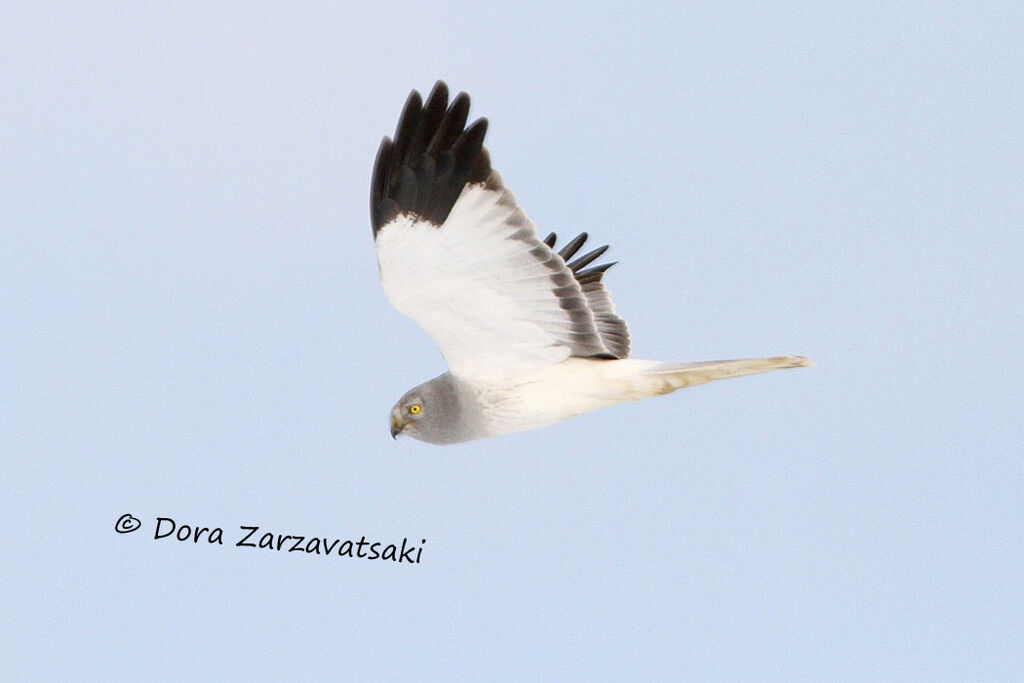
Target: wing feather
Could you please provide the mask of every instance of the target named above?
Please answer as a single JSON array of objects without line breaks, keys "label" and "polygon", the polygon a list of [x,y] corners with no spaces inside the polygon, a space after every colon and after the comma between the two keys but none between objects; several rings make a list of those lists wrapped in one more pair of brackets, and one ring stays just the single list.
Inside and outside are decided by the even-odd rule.
[{"label": "wing feather", "polygon": [[554,232],[541,242],[534,227],[491,165],[483,143],[488,123],[482,118],[468,126],[469,97],[460,92],[448,106],[448,88],[439,80],[424,103],[415,91],[409,95],[393,141],[385,137],[378,151],[371,187],[371,213],[382,283],[392,305],[422,326],[439,346],[453,373],[466,377],[490,375],[561,362],[571,356],[623,359],[629,353],[629,333],[623,320],[617,316],[600,280],[611,263],[584,269],[608,249],[602,246],[570,262],[587,240],[584,232],[556,252]]}]

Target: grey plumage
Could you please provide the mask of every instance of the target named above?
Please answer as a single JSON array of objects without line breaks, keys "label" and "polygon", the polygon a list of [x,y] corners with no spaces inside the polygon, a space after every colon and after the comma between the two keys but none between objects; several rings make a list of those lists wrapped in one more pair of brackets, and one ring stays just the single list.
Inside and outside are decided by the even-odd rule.
[{"label": "grey plumage", "polygon": [[[625,321],[614,312],[610,299],[601,282],[605,272],[617,263],[613,262],[583,269],[610,249],[608,245],[597,248],[574,260],[570,261],[585,243],[589,236],[585,231],[565,245],[558,253],[572,273],[586,298],[588,307],[593,315],[597,331],[608,353],[597,356],[607,359],[621,359],[629,357],[630,347],[630,335]],[[544,241],[552,250],[556,246],[557,236],[553,231]]]},{"label": "grey plumage", "polygon": [[[456,443],[487,436],[485,422],[480,404],[472,388],[463,384],[447,372],[406,392],[392,410],[391,433],[393,437],[403,432],[425,442],[440,445]],[[416,414],[409,410],[414,406],[421,406]]]}]

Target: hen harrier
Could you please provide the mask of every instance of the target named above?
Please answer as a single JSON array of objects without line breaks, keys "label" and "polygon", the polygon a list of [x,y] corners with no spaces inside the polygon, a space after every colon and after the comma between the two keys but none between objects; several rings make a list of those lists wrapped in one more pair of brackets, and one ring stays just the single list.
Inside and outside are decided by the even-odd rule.
[{"label": "hen harrier", "polygon": [[425,102],[415,89],[408,97],[393,139],[383,138],[375,163],[371,191],[371,218],[382,285],[393,306],[419,324],[436,342],[449,365],[449,371],[408,391],[391,410],[391,435],[403,433],[432,444],[451,444],[541,427],[621,402],[638,400],[715,380],[812,364],[807,358],[797,356],[701,362],[665,362],[629,359],[630,337],[625,321],[616,314],[601,279],[612,264],[590,265],[607,251],[607,245],[577,256],[588,236],[581,234],[557,250],[554,232],[543,240],[491,165],[483,144],[488,122],[481,118],[466,127],[470,100],[461,92],[448,104],[448,87],[439,80]]}]

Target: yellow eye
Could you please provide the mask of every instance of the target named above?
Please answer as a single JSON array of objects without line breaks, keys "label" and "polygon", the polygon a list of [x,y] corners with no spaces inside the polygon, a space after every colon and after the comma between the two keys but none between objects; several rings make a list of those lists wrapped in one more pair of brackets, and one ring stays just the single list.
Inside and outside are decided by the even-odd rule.
[{"label": "yellow eye", "polygon": [[418,404],[414,404],[409,407],[410,414],[415,415],[419,414],[422,410],[422,406]]}]

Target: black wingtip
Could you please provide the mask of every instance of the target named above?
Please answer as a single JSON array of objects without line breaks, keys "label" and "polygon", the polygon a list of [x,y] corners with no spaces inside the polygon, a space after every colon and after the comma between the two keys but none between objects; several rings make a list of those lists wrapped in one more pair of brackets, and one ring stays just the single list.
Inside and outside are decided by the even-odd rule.
[{"label": "black wingtip", "polygon": [[489,123],[485,117],[481,117],[473,122],[470,126],[467,127],[454,147],[462,143],[463,147],[467,149],[471,149],[475,146],[482,146],[482,142],[486,134]]},{"label": "black wingtip", "polygon": [[596,249],[595,249],[569,263],[568,267],[575,272],[579,270],[600,257],[609,249],[609,245],[605,245]]},{"label": "black wingtip", "polygon": [[428,97],[428,101],[435,99],[435,97],[441,96],[446,102],[448,98],[448,87],[445,81],[438,79],[432,88]]},{"label": "black wingtip", "polygon": [[443,80],[437,80],[425,101],[417,90],[411,90],[396,127],[393,141],[386,138],[378,152],[371,183],[371,218],[374,235],[397,214],[406,213],[439,225],[446,219],[466,183],[484,183],[492,175],[489,158],[483,145],[488,126],[487,118],[481,118],[466,126],[470,104],[468,95],[460,91],[449,104],[449,88]]},{"label": "black wingtip", "polygon": [[[587,281],[592,281],[595,277],[599,279],[605,270],[615,263],[605,264],[583,270],[588,265],[602,256],[608,251],[610,245],[604,245],[594,249],[574,260],[570,261],[581,249],[589,237],[588,233],[583,232],[564,245],[557,253],[566,263],[568,267],[582,284],[582,278],[587,278]],[[545,238],[544,243],[554,251],[556,243],[556,235],[552,232]]]},{"label": "black wingtip", "polygon": [[422,97],[418,90],[413,89],[407,98],[402,111],[396,131],[396,139],[403,123],[408,122],[410,118],[415,119],[416,115],[412,112],[417,112],[422,109]]},{"label": "black wingtip", "polygon": [[574,273],[577,280],[581,286],[593,282],[598,282],[603,278],[604,272],[619,262],[611,262],[580,271]]},{"label": "black wingtip", "polygon": [[372,178],[370,212],[375,235],[377,226],[382,224],[382,206],[386,193],[386,186],[388,182],[388,173],[391,163],[392,140],[386,136],[381,141],[375,160]]},{"label": "black wingtip", "polygon": [[574,256],[581,246],[585,243],[589,236],[586,232],[583,232],[578,235],[569,242],[558,252],[563,260],[567,261]]}]

